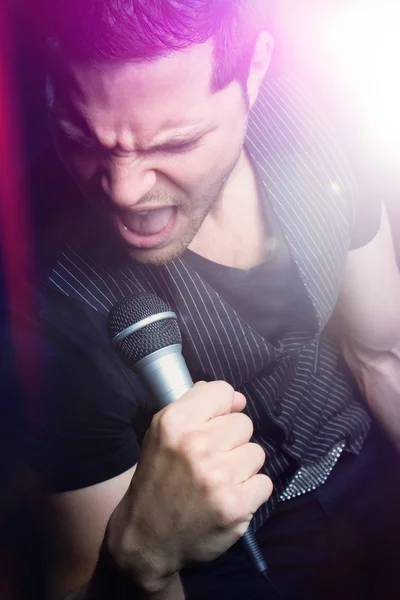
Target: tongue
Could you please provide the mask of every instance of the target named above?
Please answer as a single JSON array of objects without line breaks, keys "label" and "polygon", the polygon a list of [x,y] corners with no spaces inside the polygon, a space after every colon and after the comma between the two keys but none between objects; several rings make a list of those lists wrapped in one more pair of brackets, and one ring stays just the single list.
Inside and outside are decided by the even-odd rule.
[{"label": "tongue", "polygon": [[123,215],[122,220],[125,226],[134,233],[142,235],[153,235],[162,232],[168,224],[174,210],[171,206],[167,208],[164,208],[151,210],[145,215],[141,215],[133,213]]}]

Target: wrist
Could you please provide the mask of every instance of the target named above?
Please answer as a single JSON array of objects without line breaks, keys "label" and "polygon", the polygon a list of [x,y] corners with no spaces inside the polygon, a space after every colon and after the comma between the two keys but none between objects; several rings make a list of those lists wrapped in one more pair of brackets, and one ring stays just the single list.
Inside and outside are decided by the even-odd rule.
[{"label": "wrist", "polygon": [[129,523],[124,520],[120,521],[118,516],[114,514],[110,520],[104,542],[109,556],[125,579],[131,581],[148,594],[157,594],[169,587],[178,576],[178,569],[171,569],[171,565],[164,558],[159,549],[152,548],[149,542],[151,535],[143,532],[140,527],[135,527],[132,516]]},{"label": "wrist", "polygon": [[146,600],[184,600],[184,593],[182,585],[180,578],[179,573],[174,573],[174,574],[164,579],[159,590],[155,592],[147,592],[146,596]]},{"label": "wrist", "polygon": [[179,573],[173,573],[175,574],[156,580],[152,579],[147,582],[143,588],[141,585],[141,589],[146,600],[179,600],[184,598],[182,586]]},{"label": "wrist", "polygon": [[[182,588],[180,582],[179,575],[175,574],[169,577],[159,578],[149,571],[141,574],[135,573],[130,569],[123,569],[118,565],[110,551],[107,544],[107,538],[105,538],[101,548],[97,565],[93,577],[82,598],[86,600],[109,600],[113,598],[120,600],[130,598],[134,598],[146,600],[178,600],[183,599],[183,592],[180,597],[179,592]],[[73,595],[70,600],[75,600]],[[81,600],[79,595],[76,600]]]}]

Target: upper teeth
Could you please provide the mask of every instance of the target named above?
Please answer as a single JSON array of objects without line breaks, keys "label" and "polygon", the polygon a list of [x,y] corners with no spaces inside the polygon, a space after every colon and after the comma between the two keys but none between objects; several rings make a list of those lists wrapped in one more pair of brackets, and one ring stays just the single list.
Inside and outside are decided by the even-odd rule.
[{"label": "upper teeth", "polygon": [[141,216],[147,215],[150,211],[146,210],[144,211],[138,211],[137,214]]}]

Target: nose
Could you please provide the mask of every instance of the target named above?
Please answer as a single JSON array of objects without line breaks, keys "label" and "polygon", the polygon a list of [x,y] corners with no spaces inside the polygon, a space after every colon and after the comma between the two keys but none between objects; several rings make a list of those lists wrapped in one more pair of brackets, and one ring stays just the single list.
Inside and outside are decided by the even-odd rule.
[{"label": "nose", "polygon": [[133,207],[148,193],[152,190],[156,182],[156,175],[154,170],[147,168],[137,160],[125,159],[114,159],[103,172],[101,183],[103,190],[114,204],[123,209]]}]

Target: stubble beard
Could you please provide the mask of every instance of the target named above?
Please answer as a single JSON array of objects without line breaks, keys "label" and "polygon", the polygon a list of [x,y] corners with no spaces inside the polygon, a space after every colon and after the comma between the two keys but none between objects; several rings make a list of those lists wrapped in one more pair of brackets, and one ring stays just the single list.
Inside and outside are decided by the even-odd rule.
[{"label": "stubble beard", "polygon": [[196,207],[202,207],[194,217],[193,220],[189,220],[191,209],[191,203],[186,204],[181,200],[176,202],[179,211],[182,211],[188,217],[188,225],[180,238],[173,243],[167,243],[165,248],[160,248],[148,250],[133,249],[129,247],[128,252],[133,260],[141,264],[162,266],[169,263],[179,258],[188,248],[193,241],[210,211],[216,202],[222,195],[227,182],[241,155],[242,147],[241,147],[234,162],[225,173],[210,185],[208,189],[203,195],[200,201],[196,202]]}]

